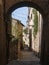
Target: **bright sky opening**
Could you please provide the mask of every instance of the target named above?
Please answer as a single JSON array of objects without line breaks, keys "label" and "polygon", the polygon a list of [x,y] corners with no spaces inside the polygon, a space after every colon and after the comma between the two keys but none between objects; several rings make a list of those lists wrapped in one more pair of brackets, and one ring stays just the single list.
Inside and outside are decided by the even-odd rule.
[{"label": "bright sky opening", "polygon": [[12,18],[13,18],[20,20],[26,27],[26,23],[28,19],[28,7],[23,7],[19,8],[12,12]]}]

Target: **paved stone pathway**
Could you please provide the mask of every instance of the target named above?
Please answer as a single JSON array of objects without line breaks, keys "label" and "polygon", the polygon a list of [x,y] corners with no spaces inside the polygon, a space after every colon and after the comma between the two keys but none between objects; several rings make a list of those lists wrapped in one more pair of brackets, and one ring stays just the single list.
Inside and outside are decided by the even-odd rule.
[{"label": "paved stone pathway", "polygon": [[22,51],[22,56],[21,60],[15,60],[11,61],[8,65],[41,65],[39,63],[40,59],[36,57],[33,53],[34,52],[28,51],[24,51],[26,50]]},{"label": "paved stone pathway", "polygon": [[12,61],[7,65],[41,65],[37,62],[39,61],[18,61],[14,60]]},{"label": "paved stone pathway", "polygon": [[22,53],[22,59],[20,60],[27,61],[40,61],[40,60],[37,56],[36,57],[32,51],[24,51],[20,52]]}]

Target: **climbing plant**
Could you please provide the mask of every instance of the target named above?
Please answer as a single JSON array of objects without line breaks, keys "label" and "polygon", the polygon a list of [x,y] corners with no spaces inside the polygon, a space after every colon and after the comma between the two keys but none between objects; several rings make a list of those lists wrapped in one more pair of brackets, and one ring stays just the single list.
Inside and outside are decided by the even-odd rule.
[{"label": "climbing plant", "polygon": [[37,10],[35,9],[33,9],[34,19],[34,30],[33,35],[34,33],[34,37],[35,39],[37,34],[38,28],[38,17]]},{"label": "climbing plant", "polygon": [[17,39],[20,39],[21,35],[21,29],[20,31],[17,27],[16,31]]},{"label": "climbing plant", "polygon": [[23,31],[26,35],[27,33],[27,29],[26,27]]}]

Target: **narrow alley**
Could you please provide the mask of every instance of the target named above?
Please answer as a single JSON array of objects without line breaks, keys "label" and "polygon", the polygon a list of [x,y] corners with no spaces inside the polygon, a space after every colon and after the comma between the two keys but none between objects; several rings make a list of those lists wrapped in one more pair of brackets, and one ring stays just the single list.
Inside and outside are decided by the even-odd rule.
[{"label": "narrow alley", "polygon": [[7,64],[10,65],[41,65],[39,64],[40,60],[39,58],[35,56],[33,52],[28,50],[28,48],[25,48],[25,49],[21,51],[22,55],[21,60],[17,59],[19,60],[14,60]]},{"label": "narrow alley", "polygon": [[[7,61],[8,65],[41,65],[39,64],[40,62],[40,58],[37,57],[40,57],[40,52],[42,51],[38,51],[41,49],[41,45],[39,40],[41,40],[41,25],[42,21],[40,20],[42,20],[42,16],[41,16],[40,12],[33,8],[29,7],[22,7],[17,9],[12,13],[11,18],[12,16],[12,28],[11,26],[12,30],[11,28],[12,32],[12,36],[15,38],[11,38],[10,42],[9,43],[9,53],[7,55],[8,59]],[[18,17],[18,18],[15,17],[19,16]],[[14,13],[15,11],[15,15]],[[22,17],[22,21],[21,19]],[[40,28],[40,32],[39,30]],[[8,55],[9,54],[9,57]]]}]

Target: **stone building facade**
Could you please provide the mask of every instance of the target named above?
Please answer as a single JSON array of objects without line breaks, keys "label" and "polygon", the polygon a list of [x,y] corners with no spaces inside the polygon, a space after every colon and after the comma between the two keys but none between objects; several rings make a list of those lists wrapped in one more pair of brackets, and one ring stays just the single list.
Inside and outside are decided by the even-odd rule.
[{"label": "stone building facade", "polygon": [[[42,29],[42,24],[43,26],[42,22],[43,23],[42,19],[42,15],[39,13],[40,12],[36,10],[37,13],[38,19],[38,23],[37,21],[38,25],[37,27],[38,27],[37,33],[35,38],[34,35],[34,24],[35,26],[34,21],[34,14],[33,10],[35,10],[34,8],[29,7],[28,9],[29,13],[28,11],[29,15],[28,16],[28,20],[27,24],[28,22],[27,28],[28,26],[28,34],[30,31],[29,30],[31,29],[31,37],[32,39],[30,45],[31,43],[31,48],[35,53],[36,55],[40,54],[41,46],[41,39]],[[29,33],[29,35],[30,35],[30,34]],[[30,38],[29,37],[29,39],[30,39]]]},{"label": "stone building facade", "polygon": [[[18,50],[22,51],[21,50],[21,49],[23,41],[23,26],[25,26],[21,23],[22,22],[16,19],[12,18],[12,20],[11,27],[12,25],[11,30],[11,37],[12,37],[9,43],[8,42],[9,45],[8,50],[9,48],[8,54],[9,58],[8,56],[8,62],[12,60],[17,60],[18,59],[19,51]],[[19,48],[20,45],[20,50]],[[19,40],[20,38],[20,42]],[[19,43],[20,43],[20,44],[19,45]]]},{"label": "stone building facade", "polygon": [[[21,23],[22,22],[16,19],[12,19],[12,35],[16,36],[16,37],[18,40],[20,36],[20,38],[23,37],[23,26],[25,26]],[[15,28],[15,29],[14,30],[14,28]]]}]

